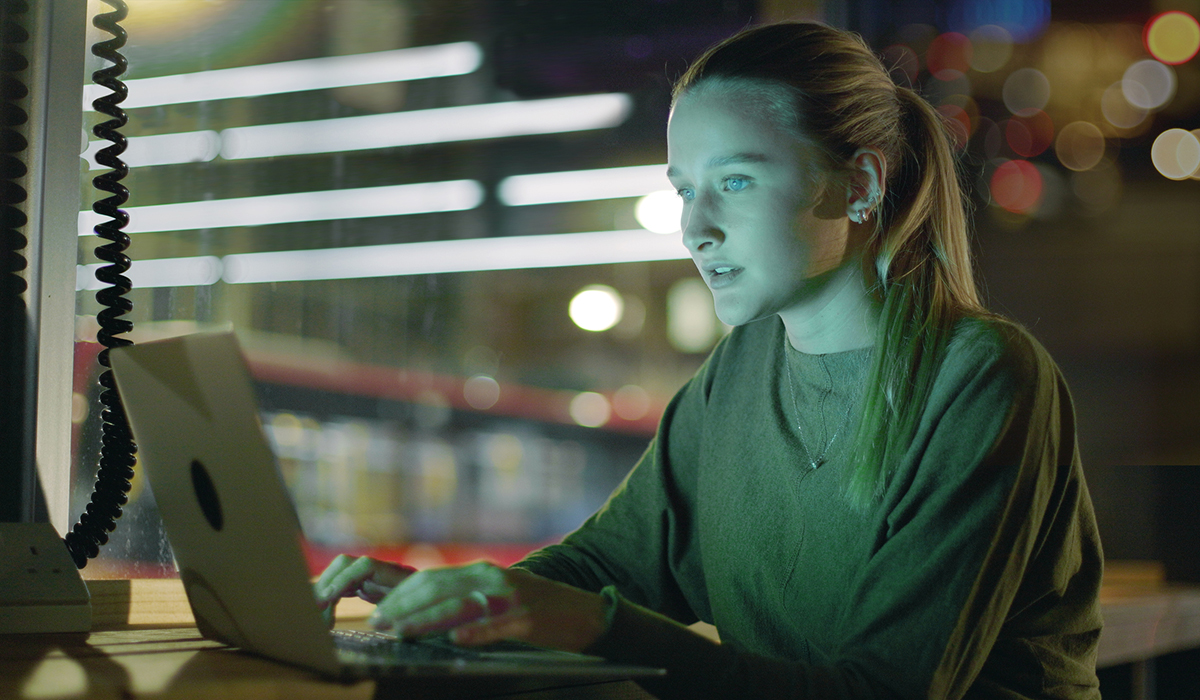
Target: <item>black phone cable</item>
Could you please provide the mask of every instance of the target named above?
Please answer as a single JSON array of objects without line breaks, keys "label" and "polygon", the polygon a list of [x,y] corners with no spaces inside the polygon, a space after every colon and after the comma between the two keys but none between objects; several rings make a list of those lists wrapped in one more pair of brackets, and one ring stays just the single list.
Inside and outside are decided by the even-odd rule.
[{"label": "black phone cable", "polygon": [[130,170],[120,157],[127,147],[126,138],[117,130],[127,124],[127,115],[119,105],[128,95],[127,87],[119,78],[127,69],[127,60],[119,51],[126,43],[127,33],[118,23],[127,16],[128,8],[123,0],[104,0],[114,11],[96,15],[93,25],[114,37],[95,44],[91,53],[113,64],[93,72],[92,81],[112,91],[93,101],[93,109],[111,118],[92,127],[96,136],[112,143],[96,153],[96,161],[110,170],[92,179],[94,187],[112,195],[94,203],[93,211],[108,218],[94,226],[95,235],[110,242],[95,249],[96,257],[109,264],[96,269],[96,278],[109,286],[97,292],[96,299],[104,307],[96,317],[100,328],[96,339],[104,346],[97,359],[105,369],[100,376],[102,412],[101,438],[102,446],[94,491],[85,512],[64,539],[76,566],[82,569],[107,541],[128,499],[137,449],[111,372],[108,354],[110,349],[133,344],[130,340],[119,336],[132,330],[132,323],[123,317],[132,310],[134,304],[124,296],[131,290],[131,282],[125,275],[132,263],[124,252],[130,244],[129,236],[122,230],[129,222],[128,213],[119,208],[128,200],[129,192],[121,183]]}]

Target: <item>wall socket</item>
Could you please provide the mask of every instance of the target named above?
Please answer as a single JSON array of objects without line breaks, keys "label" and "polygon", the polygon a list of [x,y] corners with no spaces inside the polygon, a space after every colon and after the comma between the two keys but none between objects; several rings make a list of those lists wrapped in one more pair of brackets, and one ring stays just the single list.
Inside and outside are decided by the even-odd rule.
[{"label": "wall socket", "polygon": [[63,541],[50,523],[0,523],[0,634],[83,632],[89,631],[91,626],[91,608],[88,590]]}]

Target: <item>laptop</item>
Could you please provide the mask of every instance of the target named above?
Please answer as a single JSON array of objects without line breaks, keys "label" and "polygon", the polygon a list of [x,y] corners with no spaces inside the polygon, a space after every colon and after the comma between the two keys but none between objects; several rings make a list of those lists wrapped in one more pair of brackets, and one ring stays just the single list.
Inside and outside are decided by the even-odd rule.
[{"label": "laptop", "polygon": [[663,675],[660,669],[613,663],[591,656],[542,649],[513,643],[478,649],[459,648],[442,639],[404,641],[378,634],[330,632],[317,607],[301,545],[303,536],[295,510],[261,426],[254,385],[233,332],[188,335],[111,350],[111,364],[139,452],[138,460],[150,482],[199,631],[206,637],[258,655],[345,681],[379,677],[442,678],[450,677],[567,679],[597,681]]}]

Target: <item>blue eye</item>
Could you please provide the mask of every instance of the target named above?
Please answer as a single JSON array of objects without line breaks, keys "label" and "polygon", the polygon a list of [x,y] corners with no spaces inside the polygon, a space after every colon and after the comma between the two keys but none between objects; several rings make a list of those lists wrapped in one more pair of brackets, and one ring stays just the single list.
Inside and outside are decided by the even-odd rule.
[{"label": "blue eye", "polygon": [[676,194],[685,201],[689,201],[694,199],[694,191],[689,188],[681,188],[676,190]]},{"label": "blue eye", "polygon": [[735,192],[745,190],[749,185],[748,179],[740,177],[729,177],[724,180],[724,187],[727,191],[731,191]]}]

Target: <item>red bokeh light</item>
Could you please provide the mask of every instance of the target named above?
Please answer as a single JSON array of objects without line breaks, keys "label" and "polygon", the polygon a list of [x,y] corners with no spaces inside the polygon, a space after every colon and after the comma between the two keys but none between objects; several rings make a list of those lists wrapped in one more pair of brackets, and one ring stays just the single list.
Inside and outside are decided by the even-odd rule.
[{"label": "red bokeh light", "polygon": [[1016,213],[1027,213],[1037,205],[1041,198],[1043,190],[1043,180],[1041,174],[1034,165],[1024,160],[1011,160],[1003,163],[994,171],[990,182],[991,198],[999,206],[1008,211]]},{"label": "red bokeh light", "polygon": [[1037,156],[1049,148],[1054,139],[1054,127],[1051,118],[1042,110],[1024,110],[1007,121],[1005,128],[1006,141],[1013,152],[1025,158]]},{"label": "red bokeh light", "polygon": [[926,65],[930,73],[940,79],[945,79],[941,74],[945,71],[956,71],[960,73],[966,73],[970,68],[970,61],[972,54],[972,47],[970,39],[961,33],[953,32],[947,32],[934,38],[926,53]]}]

